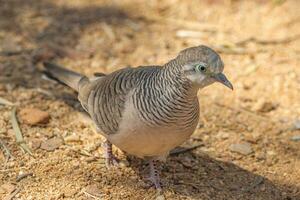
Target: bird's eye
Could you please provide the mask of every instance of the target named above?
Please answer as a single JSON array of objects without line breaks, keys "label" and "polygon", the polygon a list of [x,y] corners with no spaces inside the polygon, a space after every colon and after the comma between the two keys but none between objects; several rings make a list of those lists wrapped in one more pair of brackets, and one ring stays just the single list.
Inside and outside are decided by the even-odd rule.
[{"label": "bird's eye", "polygon": [[207,69],[205,65],[203,64],[200,64],[196,65],[196,71],[206,72],[206,68]]}]

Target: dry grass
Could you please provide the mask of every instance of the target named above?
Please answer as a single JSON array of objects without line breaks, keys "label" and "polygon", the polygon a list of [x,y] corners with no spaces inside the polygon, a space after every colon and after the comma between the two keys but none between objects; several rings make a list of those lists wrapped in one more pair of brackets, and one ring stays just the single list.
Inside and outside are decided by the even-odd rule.
[{"label": "dry grass", "polygon": [[[292,123],[300,117],[300,48],[299,30],[300,8],[298,0],[282,1],[232,1],[228,0],[184,1],[175,0],[129,1],[80,0],[74,1],[52,0],[3,0],[0,7],[0,96],[18,105],[17,113],[21,107],[35,107],[50,113],[52,120],[45,126],[29,126],[20,121],[20,127],[25,141],[33,151],[34,157],[23,153],[18,146],[10,120],[11,107],[0,105],[0,140],[13,156],[6,163],[7,149],[0,153],[0,198],[9,197],[5,192],[1,191],[1,185],[10,183],[16,186],[15,199],[93,199],[94,194],[87,193],[85,189],[90,185],[95,185],[101,193],[101,199],[155,199],[154,189],[142,189],[138,169],[143,171],[141,160],[130,159],[130,166],[125,165],[120,170],[106,171],[99,146],[101,138],[94,130],[89,120],[82,114],[74,93],[65,87],[43,79],[38,69],[41,61],[51,59],[77,71],[90,75],[96,72],[110,72],[122,67],[164,63],[175,56],[183,48],[203,44],[213,47],[219,51],[226,65],[225,72],[235,85],[235,91],[231,92],[220,85],[216,84],[199,92],[201,107],[201,126],[196,131],[188,145],[203,143],[201,147],[192,151],[170,157],[162,169],[162,175],[166,199],[294,199],[300,199],[300,153],[299,142],[289,140],[294,135],[299,134],[299,130],[291,130]],[[52,137],[62,137],[66,142],[53,152],[40,149],[38,144]],[[254,151],[245,157],[227,150],[231,143],[249,142]],[[117,154],[125,163],[126,157],[116,149]],[[33,173],[18,181],[17,177]]]}]

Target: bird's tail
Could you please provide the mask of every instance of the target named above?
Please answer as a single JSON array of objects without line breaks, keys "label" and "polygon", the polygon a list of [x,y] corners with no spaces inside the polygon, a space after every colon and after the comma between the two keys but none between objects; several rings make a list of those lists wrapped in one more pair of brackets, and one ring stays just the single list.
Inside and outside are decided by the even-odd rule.
[{"label": "bird's tail", "polygon": [[67,85],[73,89],[77,91],[79,90],[79,84],[82,79],[87,77],[80,74],[70,70],[64,68],[57,65],[53,63],[48,62],[44,62],[45,72],[51,78],[57,79],[59,81]]}]

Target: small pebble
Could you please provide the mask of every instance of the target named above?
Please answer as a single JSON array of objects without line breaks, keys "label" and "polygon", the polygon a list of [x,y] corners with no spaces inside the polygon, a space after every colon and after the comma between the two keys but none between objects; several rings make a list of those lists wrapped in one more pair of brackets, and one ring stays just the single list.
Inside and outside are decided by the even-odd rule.
[{"label": "small pebble", "polygon": [[262,153],[259,153],[256,155],[256,159],[259,161],[265,160],[266,158],[266,154],[261,152]]},{"label": "small pebble", "polygon": [[275,152],[271,150],[272,151],[267,151],[267,155],[272,156],[276,155],[276,152]]},{"label": "small pebble", "polygon": [[65,142],[81,142],[80,136],[79,135],[71,134],[73,135],[66,136],[64,139]]},{"label": "small pebble", "polygon": [[35,108],[25,108],[20,111],[20,117],[24,123],[31,125],[44,124],[48,123],[49,119],[50,119],[50,115],[46,112]]},{"label": "small pebble", "polygon": [[42,149],[48,151],[53,151],[63,144],[63,140],[60,138],[52,138],[43,142],[42,143],[40,147]]},{"label": "small pebble", "polygon": [[294,141],[300,141],[300,135],[295,135],[291,137],[291,140]]},{"label": "small pebble", "polygon": [[87,157],[85,160],[86,162],[90,163],[98,160],[97,159],[96,157]]},{"label": "small pebble", "polygon": [[119,162],[119,166],[124,168],[130,166],[129,162],[126,160],[122,160]]},{"label": "small pebble", "polygon": [[22,171],[21,170],[16,178],[17,183],[18,182],[27,177],[32,176],[33,176],[33,173],[32,172],[26,173],[25,173]]},{"label": "small pebble", "polygon": [[250,143],[255,144],[259,141],[259,136],[261,135],[257,133],[247,133],[246,135],[245,133],[244,139],[245,141]]},{"label": "small pebble", "polygon": [[235,144],[231,144],[229,147],[229,151],[230,150],[234,152],[239,153],[243,155],[247,155],[252,153],[253,151],[249,143],[239,143]]},{"label": "small pebble", "polygon": [[40,148],[42,141],[39,139],[33,139],[31,142],[31,148],[34,150],[38,149],[39,148]]},{"label": "small pebble", "polygon": [[161,194],[159,194],[156,198],[156,200],[165,200],[165,197]]},{"label": "small pebble", "polygon": [[7,132],[7,131],[6,127],[3,127],[4,125],[0,127],[0,134],[3,134]]},{"label": "small pebble", "polygon": [[272,102],[265,101],[264,99],[261,99],[259,100],[252,106],[252,110],[258,112],[266,113],[276,109],[279,106],[277,105]]},{"label": "small pebble", "polygon": [[1,185],[0,188],[0,194],[9,194],[13,192],[16,188],[16,186],[12,184],[8,183],[5,183]]},{"label": "small pebble", "polygon": [[98,186],[96,185],[90,185],[86,187],[85,190],[87,193],[96,197],[101,197],[101,192]]},{"label": "small pebble", "polygon": [[221,131],[220,130],[216,136],[217,137],[223,139],[228,139],[229,137],[229,133],[227,132]]},{"label": "small pebble", "polygon": [[296,120],[293,124],[293,128],[291,129],[296,130],[300,130],[300,120]]},{"label": "small pebble", "polygon": [[78,191],[74,188],[69,187],[65,187],[64,189],[63,196],[66,197],[73,197],[77,192]]}]

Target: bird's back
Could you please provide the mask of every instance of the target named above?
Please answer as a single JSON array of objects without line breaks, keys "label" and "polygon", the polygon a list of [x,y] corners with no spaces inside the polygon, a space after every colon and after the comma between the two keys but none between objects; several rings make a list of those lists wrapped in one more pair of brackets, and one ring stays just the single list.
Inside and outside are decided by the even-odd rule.
[{"label": "bird's back", "polygon": [[82,89],[79,89],[79,99],[87,111],[95,122],[97,126],[101,131],[107,135],[113,134],[117,132],[122,118],[122,114],[124,110],[125,103],[128,97],[129,93],[140,85],[146,77],[152,76],[160,71],[162,67],[154,66],[142,66],[144,67],[132,68],[125,68],[114,72],[105,76],[102,76],[86,84],[83,84]]}]

